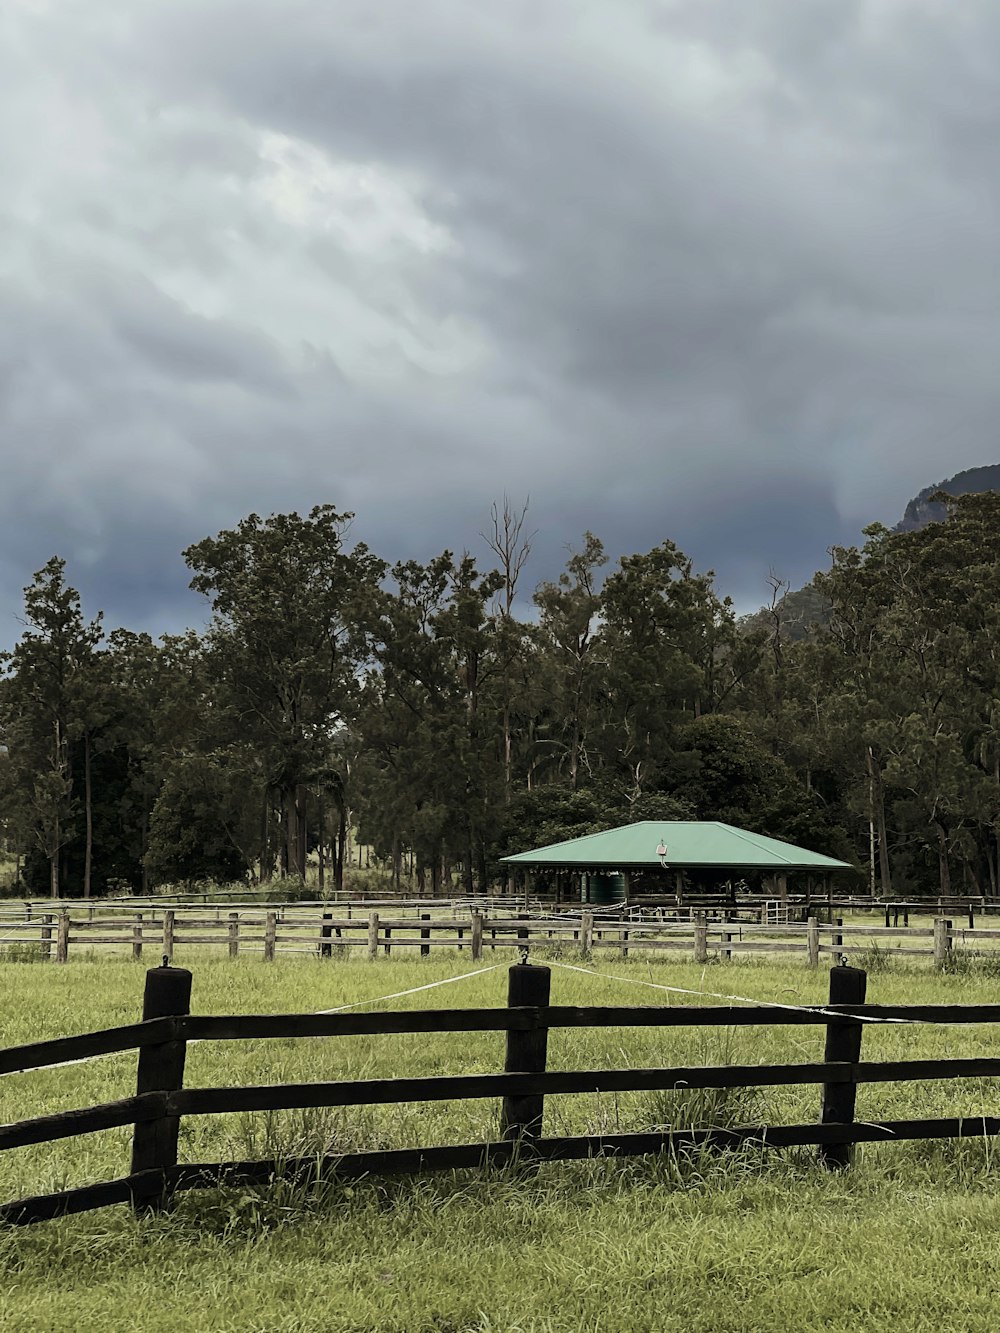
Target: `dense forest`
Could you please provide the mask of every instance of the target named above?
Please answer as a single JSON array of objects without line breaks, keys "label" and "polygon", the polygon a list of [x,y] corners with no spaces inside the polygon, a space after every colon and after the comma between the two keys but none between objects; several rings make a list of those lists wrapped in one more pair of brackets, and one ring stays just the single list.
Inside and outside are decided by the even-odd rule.
[{"label": "dense forest", "polygon": [[524,509],[495,505],[482,564],[466,553],[388,565],[353,536],[351,516],[322,505],[308,514],[254,515],[185,551],[193,587],[211,606],[207,631],[159,639],[86,620],[62,559],[51,559],[25,590],[24,631],[0,678],[0,834],[27,891],[85,895],[198,881],[302,877],[309,857],[331,885],[342,885],[349,829],[372,847],[397,884],[406,869],[425,893],[455,884],[472,893],[495,881],[501,854],[638,819],[717,818],[854,861],[872,892],[997,892],[1000,832],[1000,494],[940,498],[948,518],[911,531],[868,528],[863,548],[833,548],[830,566],[810,583],[811,621],[786,626],[786,589],[775,579],[771,606],[744,621],[670,540],[610,565],[599,538],[586,532],[561,571],[532,591],[521,586],[531,540]]}]

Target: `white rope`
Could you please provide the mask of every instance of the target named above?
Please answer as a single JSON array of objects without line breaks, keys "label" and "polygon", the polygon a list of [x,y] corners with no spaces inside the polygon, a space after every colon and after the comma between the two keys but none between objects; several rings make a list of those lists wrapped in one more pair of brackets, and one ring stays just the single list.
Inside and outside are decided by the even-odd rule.
[{"label": "white rope", "polygon": [[403,997],[450,984],[463,981],[492,972],[506,965],[503,962],[471,972],[422,985],[398,992],[337,1007],[313,1012],[320,1014],[333,1014],[371,1004],[376,1004],[384,1001]]},{"label": "white rope", "polygon": [[[429,983],[398,992],[355,1002],[334,1008],[311,1012],[320,1015],[335,1014],[367,1005],[371,1005],[466,980],[492,972],[506,965],[500,963],[457,976]],[[107,1058],[119,1055],[130,1055],[131,1050],[102,1053],[88,1057],[41,1066],[45,1069],[56,1069]],[[202,1039],[191,1039],[186,1045],[199,1044]]]},{"label": "white rope", "polygon": [[758,1007],[778,1008],[791,1011],[839,1018],[850,1017],[856,1021],[877,1024],[900,1024],[909,1025],[923,1020],[855,1015],[846,1015],[838,1011],[820,1007],[808,1007],[736,995],[717,993],[671,986],[636,978],[620,977],[598,972],[591,969],[549,960],[549,965],[605,980],[638,985],[676,994],[742,1003]]}]

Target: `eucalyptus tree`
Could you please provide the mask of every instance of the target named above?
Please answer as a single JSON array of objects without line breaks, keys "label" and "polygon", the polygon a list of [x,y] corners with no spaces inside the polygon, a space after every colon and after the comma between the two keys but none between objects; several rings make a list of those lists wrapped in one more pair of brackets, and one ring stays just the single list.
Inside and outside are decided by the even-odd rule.
[{"label": "eucalyptus tree", "polygon": [[361,543],[347,546],[351,515],[320,504],[304,518],[295,513],[247,516],[234,528],[190,546],[183,556],[194,573],[191,586],[211,600],[212,616],[205,640],[216,691],[213,703],[234,746],[248,745],[255,758],[255,771],[247,779],[259,783],[268,806],[274,802],[282,828],[280,855],[283,871],[301,877],[305,875],[309,789],[324,784],[333,740],[356,714],[364,671],[371,655],[373,613],[385,565]]},{"label": "eucalyptus tree", "polygon": [[99,721],[99,690],[96,685],[97,649],[102,639],[101,616],[90,622],[84,620],[78,592],[65,582],[65,561],[53,556],[24,590],[25,629],[14,650],[2,658],[5,675],[0,696],[0,739],[8,752],[10,799],[22,827],[30,829],[34,845],[47,861],[51,896],[58,897],[63,887],[62,851],[77,832],[76,820],[79,804],[74,782],[74,747],[83,739],[83,776],[86,835],[87,891],[91,850],[91,736]]}]

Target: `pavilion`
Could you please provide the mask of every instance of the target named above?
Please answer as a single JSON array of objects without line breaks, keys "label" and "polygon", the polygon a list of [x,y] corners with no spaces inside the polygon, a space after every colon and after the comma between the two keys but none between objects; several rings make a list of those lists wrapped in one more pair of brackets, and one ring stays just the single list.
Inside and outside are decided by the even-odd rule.
[{"label": "pavilion", "polygon": [[766,893],[786,900],[789,875],[807,876],[810,889],[818,878],[824,893],[830,892],[830,875],[853,871],[850,864],[791,844],[716,821],[642,821],[501,858],[512,870],[536,874],[554,873],[558,901],[567,875],[579,878],[579,898],[588,902],[628,901],[636,891],[646,894],[673,894],[681,904],[687,885],[712,883],[732,895],[734,881],[762,878]]}]

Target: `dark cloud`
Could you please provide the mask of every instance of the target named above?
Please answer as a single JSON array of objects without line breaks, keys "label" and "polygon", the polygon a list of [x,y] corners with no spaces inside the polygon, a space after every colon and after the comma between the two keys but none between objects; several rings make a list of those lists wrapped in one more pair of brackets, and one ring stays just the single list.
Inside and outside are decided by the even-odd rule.
[{"label": "dark cloud", "polygon": [[613,556],[672,537],[745,608],[763,596],[769,568],[798,583],[872,518],[892,522],[922,484],[996,456],[1000,187],[991,163],[1000,117],[1000,15],[987,4],[904,6],[896,0],[516,0],[492,7],[462,0],[153,1],[123,8],[104,0],[68,7],[14,0],[0,22],[0,174],[0,435],[7,462],[0,500],[0,621],[12,627],[21,585],[54,549],[70,558],[70,574],[113,619],[159,631],[197,619],[179,550],[247,513],[332,501],[358,512],[357,534],[391,558],[476,545],[494,496],[532,494],[536,578],[551,577],[586,527],[602,536]]}]

